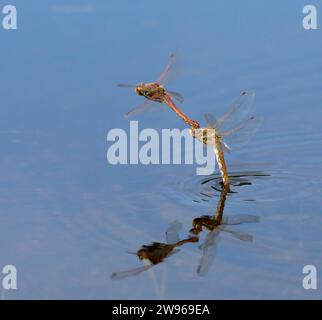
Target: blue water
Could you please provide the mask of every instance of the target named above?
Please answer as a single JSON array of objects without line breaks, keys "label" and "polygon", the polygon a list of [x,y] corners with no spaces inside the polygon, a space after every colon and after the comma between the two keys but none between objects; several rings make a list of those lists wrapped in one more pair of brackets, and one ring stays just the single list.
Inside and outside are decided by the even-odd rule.
[{"label": "blue water", "polygon": [[[18,1],[12,0],[18,11],[18,30],[0,31],[1,58],[0,159],[0,268],[9,264],[15,265],[18,273],[18,290],[2,290],[1,297],[5,299],[52,299],[56,298],[107,299],[248,299],[298,299],[321,298],[322,257],[321,253],[322,233],[321,201],[322,185],[322,92],[321,61],[322,51],[321,30],[304,30],[302,25],[304,1],[208,1],[164,1],[160,2],[142,1]],[[113,272],[142,266],[138,258],[124,252],[137,250],[143,245],[154,241],[165,242],[165,230],[174,219],[182,223],[181,238],[185,237],[194,218],[214,212],[220,195],[219,191],[210,187],[218,184],[215,176],[206,183],[195,174],[196,165],[109,165],[106,160],[108,131],[116,127],[129,131],[129,122],[122,115],[144,99],[114,85],[119,82],[132,83],[155,81],[173,50],[180,55],[180,69],[170,88],[184,94],[185,102],[180,106],[191,118],[201,121],[205,112],[221,115],[242,90],[253,88],[256,93],[254,113],[265,116],[265,122],[252,141],[242,149],[226,156],[230,172],[252,173],[261,171],[265,176],[246,174],[242,184],[238,178],[232,192],[227,198],[224,215],[250,214],[260,217],[260,222],[240,225],[238,229],[253,236],[253,242],[241,241],[223,233],[216,249],[216,255],[208,273],[201,278],[196,272],[202,253],[198,244],[186,244],[180,251],[152,269],[135,277],[114,281],[109,278]],[[140,128],[184,128],[185,124],[170,111],[165,109],[138,117]],[[304,290],[302,268],[306,265],[315,265],[318,273],[318,290]],[[318,27],[322,6],[315,0],[318,11]],[[0,7],[8,3],[1,1]]]}]

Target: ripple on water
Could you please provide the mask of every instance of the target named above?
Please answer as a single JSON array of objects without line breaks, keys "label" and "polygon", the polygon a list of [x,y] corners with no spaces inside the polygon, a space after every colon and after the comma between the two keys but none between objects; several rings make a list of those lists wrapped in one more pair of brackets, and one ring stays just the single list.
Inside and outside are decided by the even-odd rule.
[{"label": "ripple on water", "polygon": [[[229,173],[231,184],[231,191],[229,196],[234,198],[234,201],[279,201],[298,198],[305,198],[313,195],[318,190],[320,190],[322,178],[321,173],[321,168],[322,164],[320,160],[322,155],[321,151],[316,148],[317,144],[322,143],[322,137],[321,133],[317,133],[294,131],[295,132],[272,133],[263,136],[259,139],[241,152],[242,154],[248,152],[257,158],[264,158],[267,163],[261,165],[264,170],[252,171],[253,170],[237,171],[245,166],[244,165],[230,166],[228,161],[228,168],[233,168],[236,170]],[[190,176],[184,179],[174,181],[174,183],[170,183],[171,187],[166,187],[164,190],[167,196],[181,202],[192,205],[192,203],[207,206],[219,196],[222,189],[221,177],[219,173],[215,173],[209,176]],[[251,167],[247,164],[247,168],[259,168],[258,164]]]}]

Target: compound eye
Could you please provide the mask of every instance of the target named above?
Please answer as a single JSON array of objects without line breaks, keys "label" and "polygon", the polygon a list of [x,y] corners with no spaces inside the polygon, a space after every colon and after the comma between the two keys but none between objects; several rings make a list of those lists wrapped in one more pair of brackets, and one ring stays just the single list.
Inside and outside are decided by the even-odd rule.
[{"label": "compound eye", "polygon": [[142,91],[140,87],[136,87],[135,89],[135,93],[138,95],[142,96],[143,95]]}]

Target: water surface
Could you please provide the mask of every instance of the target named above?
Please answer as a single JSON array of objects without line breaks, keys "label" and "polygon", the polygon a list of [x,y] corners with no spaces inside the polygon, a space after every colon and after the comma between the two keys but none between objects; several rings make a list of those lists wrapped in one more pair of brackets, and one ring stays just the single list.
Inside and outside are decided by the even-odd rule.
[{"label": "water surface", "polygon": [[[1,76],[0,141],[1,145],[0,214],[0,266],[13,263],[18,269],[18,291],[2,291],[2,299],[30,298],[133,299],[248,299],[321,298],[321,290],[307,291],[302,288],[302,267],[311,263],[322,273],[321,245],[322,241],[321,193],[322,189],[322,88],[321,68],[322,44],[320,30],[305,31],[302,27],[302,11],[305,1],[275,1],[265,4],[254,1],[204,1],[201,7],[194,2],[158,2],[54,1],[11,1],[18,8],[18,31],[0,31],[1,51]],[[196,274],[203,251],[198,247],[206,236],[205,231],[199,243],[187,243],[180,251],[149,271],[132,278],[116,281],[110,279],[112,272],[142,266],[138,258],[124,252],[137,250],[143,245],[154,241],[165,242],[165,231],[170,223],[176,220],[182,224],[181,239],[186,236],[195,217],[213,214],[220,197],[220,186],[217,172],[209,177],[197,177],[194,165],[136,166],[110,166],[106,160],[106,133],[115,126],[129,131],[129,123],[122,115],[143,100],[130,92],[116,87],[117,82],[153,81],[158,75],[171,51],[180,52],[180,73],[171,84],[171,89],[181,92],[186,99],[182,107],[193,119],[201,120],[205,112],[221,115],[242,90],[253,88],[256,93],[254,113],[265,116],[265,122],[252,141],[242,149],[227,156],[227,162],[232,176],[232,193],[227,196],[224,215],[248,214],[259,217],[259,222],[241,224],[238,229],[252,236],[252,241],[241,241],[228,234],[221,233],[212,265],[204,277]],[[169,110],[142,115],[139,119],[140,128],[184,128],[184,123]]]}]

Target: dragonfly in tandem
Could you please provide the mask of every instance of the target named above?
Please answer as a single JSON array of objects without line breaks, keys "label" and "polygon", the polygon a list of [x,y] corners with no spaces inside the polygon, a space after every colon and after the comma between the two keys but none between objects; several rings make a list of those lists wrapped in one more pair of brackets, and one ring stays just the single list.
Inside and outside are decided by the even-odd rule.
[{"label": "dragonfly in tandem", "polygon": [[193,128],[199,128],[200,126],[198,122],[191,119],[187,116],[177,107],[173,101],[173,99],[183,103],[183,96],[179,93],[171,91],[166,90],[163,85],[168,78],[172,71],[176,60],[175,54],[171,54],[167,65],[162,73],[159,77],[155,82],[147,83],[140,83],[136,85],[128,84],[118,84],[119,87],[124,87],[133,88],[135,93],[140,96],[146,97],[144,98],[148,99],[138,106],[126,113],[124,117],[131,117],[137,114],[146,110],[151,105],[151,101],[166,105],[172,109],[183,121]]},{"label": "dragonfly in tandem", "polygon": [[140,260],[145,260],[147,263],[143,266],[136,268],[124,271],[116,272],[111,275],[111,280],[117,280],[137,275],[143,272],[164,261],[168,257],[180,251],[178,247],[186,243],[191,242],[195,242],[199,240],[195,237],[190,237],[186,239],[180,240],[179,237],[178,232],[181,228],[181,224],[177,221],[173,221],[169,226],[166,231],[166,239],[167,243],[154,242],[148,245],[144,245],[136,252],[126,252],[138,256]]},{"label": "dragonfly in tandem", "polygon": [[205,115],[206,124],[207,126],[203,128],[191,128],[190,131],[191,135],[207,145],[211,145],[214,149],[216,158],[223,182],[225,188],[229,191],[230,187],[229,177],[225,160],[224,153],[238,148],[248,141],[261,125],[263,121],[263,117],[249,116],[250,111],[253,104],[254,96],[254,91],[243,91],[239,97],[231,106],[226,113],[217,120],[212,115],[208,114]]}]

